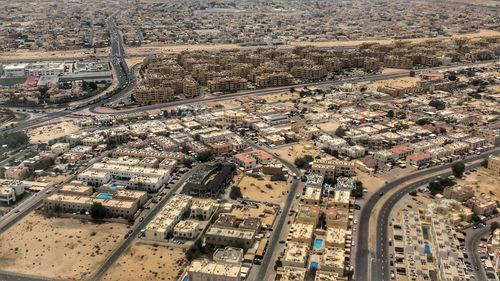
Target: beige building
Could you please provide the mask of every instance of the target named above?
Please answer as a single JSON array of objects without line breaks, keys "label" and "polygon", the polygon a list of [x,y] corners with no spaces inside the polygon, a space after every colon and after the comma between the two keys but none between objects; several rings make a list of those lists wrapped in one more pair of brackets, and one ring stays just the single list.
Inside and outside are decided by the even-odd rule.
[{"label": "beige building", "polygon": [[314,160],[311,170],[313,173],[317,173],[326,176],[356,176],[355,162],[351,161],[329,160]]},{"label": "beige building", "polygon": [[292,242],[287,243],[282,261],[284,266],[305,267],[307,263],[309,248],[307,244],[299,242]]},{"label": "beige building", "polygon": [[180,194],[173,196],[170,200],[156,216],[152,220],[145,228],[145,235],[146,239],[163,241],[168,235],[172,233],[175,226],[182,218],[185,213],[188,212],[192,202],[192,197],[186,195]]},{"label": "beige building", "polygon": [[499,175],[500,173],[500,156],[493,156],[489,158],[488,159],[488,169],[492,170],[495,174]]},{"label": "beige building", "polygon": [[217,262],[206,260],[194,260],[188,268],[187,270],[190,281],[215,281],[213,280],[222,281],[241,281],[241,265],[232,263]]},{"label": "beige building", "polygon": [[301,242],[310,245],[312,242],[315,226],[309,224],[297,223],[293,223],[290,229],[287,237],[287,241]]},{"label": "beige building", "polygon": [[455,186],[447,187],[443,190],[443,195],[445,198],[452,199],[456,200],[460,202],[463,202],[473,197],[474,197],[474,192],[471,188],[465,187],[458,185]]},{"label": "beige building", "polygon": [[24,194],[25,190],[25,185],[23,182],[16,180],[10,180],[0,179],[0,202],[6,203],[8,205],[17,201],[18,197],[22,196]]},{"label": "beige building", "polygon": [[182,220],[176,224],[173,230],[173,236],[178,238],[187,239],[194,239],[200,234],[202,230],[200,226],[200,222],[195,220]]},{"label": "beige building", "polygon": [[243,90],[247,88],[247,80],[239,77],[226,77],[224,78],[217,78],[213,80],[209,80],[207,83],[207,86],[210,92],[235,92],[241,90]]},{"label": "beige building", "polygon": [[321,266],[321,270],[328,272],[335,272],[339,276],[344,276],[345,258],[345,250],[340,247],[326,247],[323,254]]}]

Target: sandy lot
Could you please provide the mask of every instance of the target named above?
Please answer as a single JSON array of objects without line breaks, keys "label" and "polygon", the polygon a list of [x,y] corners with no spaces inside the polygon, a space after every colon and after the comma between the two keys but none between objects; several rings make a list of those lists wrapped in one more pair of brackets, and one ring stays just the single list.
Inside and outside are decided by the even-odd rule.
[{"label": "sandy lot", "polygon": [[128,249],[120,258],[109,270],[102,280],[112,281],[118,280],[125,281],[148,280],[158,280],[173,281],[177,280],[178,272],[183,270],[188,264],[184,257],[183,251],[179,249],[161,246],[156,246],[137,243]]},{"label": "sandy lot", "polygon": [[219,103],[226,109],[232,109],[239,108],[241,107],[241,103],[233,99],[229,99],[231,100],[227,100],[219,101]]},{"label": "sandy lot", "polygon": [[[145,45],[140,47],[127,47],[125,48],[128,55],[145,55],[159,53],[178,53],[184,51],[210,50],[233,49],[245,49],[260,48],[264,46],[243,47],[235,44],[227,44],[207,45],[203,44],[193,45],[172,45],[153,44],[149,45]],[[370,40],[352,40],[338,41],[310,42],[290,42],[289,45],[281,46],[281,48],[289,48],[297,46],[335,47],[336,46],[356,46],[366,43],[390,44],[399,40],[387,39],[372,39]],[[492,30],[481,30],[480,32],[467,34],[459,34],[449,37],[445,37],[442,39],[447,39],[460,37],[464,37],[472,39],[476,38],[493,37],[500,36],[500,32]],[[435,38],[417,38],[405,40],[415,43],[422,42],[431,39],[437,39]]]},{"label": "sandy lot", "polygon": [[358,40],[336,41],[312,42],[291,42],[290,45],[297,46],[307,46],[324,47],[347,46],[358,46],[367,43],[377,43],[383,45],[391,44],[398,41],[408,41],[412,43],[420,43],[428,40],[437,39],[449,39],[460,38],[462,37],[471,39],[500,36],[500,32],[492,30],[480,30],[480,32],[474,33],[460,34],[456,34],[450,37],[426,38],[428,37],[421,38],[417,38],[401,40],[387,39],[378,39]]},{"label": "sandy lot", "polygon": [[285,181],[271,181],[269,176],[265,176],[260,179],[255,178],[250,176],[244,176],[241,180],[238,185],[240,188],[243,195],[250,199],[258,201],[267,202],[279,203],[283,202],[286,196],[286,193],[289,187],[289,183]]},{"label": "sandy lot", "polygon": [[409,72],[409,70],[407,69],[388,68],[383,68],[382,73],[383,74],[389,74],[405,72]]},{"label": "sandy lot", "polygon": [[0,60],[9,60],[32,59],[37,59],[58,58],[67,59],[71,58],[86,57],[94,56],[101,57],[108,56],[111,48],[100,48],[96,50],[96,54],[93,53],[93,50],[84,49],[63,51],[33,51],[23,50],[12,52],[6,52],[0,53]]},{"label": "sandy lot", "polygon": [[317,155],[321,155],[319,151],[315,149],[314,145],[310,144],[306,141],[301,141],[297,144],[291,145],[278,148],[273,150],[273,152],[278,154],[280,157],[285,159],[293,163],[297,157],[302,157],[305,155],[311,155],[312,157],[316,157]]},{"label": "sandy lot", "polygon": [[132,58],[129,58],[125,59],[126,62],[129,68],[131,68],[136,65],[142,63],[145,58],[146,57],[136,57]]},{"label": "sandy lot", "polygon": [[357,179],[363,183],[363,187],[367,189],[370,193],[374,193],[378,191],[385,183],[386,182],[384,179],[380,178],[368,173],[357,170]]},{"label": "sandy lot", "polygon": [[283,93],[278,94],[274,94],[259,96],[264,99],[265,99],[267,103],[270,103],[281,102],[290,101],[299,98],[300,96],[298,92],[291,93],[289,92],[285,92]]},{"label": "sandy lot", "polygon": [[500,201],[500,190],[498,184],[500,181],[500,177],[495,175],[488,169],[481,167],[475,172],[468,174],[464,174],[465,178],[464,180],[457,180],[457,184],[464,186],[468,186],[473,188],[477,196],[478,194],[484,193],[493,197],[495,200]]},{"label": "sandy lot", "polygon": [[330,120],[331,121],[325,122],[327,123],[316,124],[317,127],[326,133],[333,133],[335,132],[337,128],[341,126],[341,123],[334,122]]},{"label": "sandy lot", "polygon": [[[27,134],[30,138],[30,142],[33,143],[45,142],[50,140],[71,134],[78,132],[81,129],[71,121],[64,121],[66,122],[61,122],[47,125],[27,130]],[[50,134],[47,133],[50,132]]]},{"label": "sandy lot", "polygon": [[62,183],[64,181],[70,177],[69,175],[60,175],[56,176],[45,176],[39,177],[35,180],[38,182],[48,183],[50,185],[54,185]]},{"label": "sandy lot", "polygon": [[126,231],[126,225],[113,223],[99,224],[72,219],[54,218],[49,219],[40,214],[31,214],[0,236],[0,270],[9,271],[69,280],[85,280],[87,276],[93,272],[111,250]]},{"label": "sandy lot", "polygon": [[392,79],[376,81],[368,85],[368,88],[372,90],[378,90],[376,89],[383,86],[400,87],[411,87],[416,86],[416,82],[421,80],[420,79],[419,77],[404,77],[402,78]]},{"label": "sandy lot", "polygon": [[260,204],[259,203],[258,208],[249,208],[243,205],[236,205],[234,209],[232,210],[231,214],[236,216],[239,218],[244,218],[245,216],[260,217],[261,217],[262,221],[262,224],[265,224],[272,225],[276,216],[276,214],[273,208],[265,206],[264,204]]}]

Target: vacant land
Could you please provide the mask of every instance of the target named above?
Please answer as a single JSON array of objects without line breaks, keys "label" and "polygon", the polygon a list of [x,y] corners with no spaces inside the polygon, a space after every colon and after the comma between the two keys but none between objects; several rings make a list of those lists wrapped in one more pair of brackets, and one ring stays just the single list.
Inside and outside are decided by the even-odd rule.
[{"label": "vacant land", "polygon": [[267,103],[272,103],[289,101],[297,99],[300,97],[299,93],[297,92],[292,93],[288,92],[285,92],[277,94],[263,95],[259,97],[265,99]]},{"label": "vacant land", "polygon": [[82,49],[78,50],[58,51],[33,51],[23,50],[12,52],[4,52],[0,53],[0,60],[9,61],[29,60],[52,59],[66,59],[88,57],[94,56],[99,57],[107,57],[110,51],[110,48],[98,48],[94,54],[93,50]]},{"label": "vacant land", "polygon": [[286,181],[271,181],[269,176],[264,176],[260,178],[256,178],[251,176],[245,175],[241,180],[238,185],[240,188],[243,196],[252,200],[267,202],[279,203],[283,202],[287,191],[290,184]]},{"label": "vacant land", "polygon": [[357,179],[363,183],[363,187],[367,189],[370,193],[374,193],[378,191],[380,188],[386,184],[386,182],[384,179],[377,177],[372,174],[371,174],[357,170]]},{"label": "vacant land", "polygon": [[479,168],[476,172],[472,172],[469,174],[465,174],[465,180],[457,180],[457,184],[468,187],[472,187],[475,192],[477,196],[483,193],[492,197],[495,201],[500,201],[500,190],[498,184],[499,180],[499,176],[495,175],[491,170],[484,168]]},{"label": "vacant land", "polygon": [[67,121],[65,122],[56,123],[43,126],[28,130],[27,134],[30,138],[30,142],[33,143],[45,142],[49,140],[54,139],[74,133],[78,132],[81,129],[71,121]]},{"label": "vacant land", "polygon": [[412,87],[416,86],[417,81],[421,81],[419,77],[405,77],[401,78],[391,79],[386,80],[382,80],[371,83],[367,87],[372,90],[376,90],[380,87],[386,86],[398,88]]},{"label": "vacant land", "polygon": [[38,214],[31,214],[0,236],[0,270],[29,274],[68,280],[82,280],[94,272],[99,265],[122,237],[126,231],[126,225],[114,223],[98,224],[76,219],[56,218],[48,218]]},{"label": "vacant land", "polygon": [[297,157],[302,157],[305,155],[310,155],[313,157],[315,157],[320,154],[320,152],[314,148],[314,146],[306,141],[301,141],[299,143],[287,146],[284,146],[273,150],[273,152],[278,154],[279,156],[280,157],[288,161],[293,163]]},{"label": "vacant land", "polygon": [[189,264],[184,258],[182,249],[173,248],[161,246],[157,246],[137,243],[128,249],[105,275],[103,279],[111,281],[118,280],[124,281],[147,280],[156,280],[173,281],[178,280],[178,274]]},{"label": "vacant land", "polygon": [[234,215],[239,218],[243,218],[248,216],[255,217],[260,217],[262,220],[262,224],[265,224],[272,225],[276,216],[276,213],[274,209],[263,204],[257,204],[257,208],[250,208],[245,205],[241,205],[237,204],[239,205],[235,205],[231,213],[233,215]]},{"label": "vacant land", "polygon": [[335,132],[337,128],[341,126],[341,123],[339,122],[334,122],[330,120],[331,121],[325,122],[327,123],[316,124],[316,126],[324,132],[327,133],[333,133]]},{"label": "vacant land", "polygon": [[[139,47],[126,47],[126,51],[128,55],[145,55],[161,53],[178,53],[184,51],[214,50],[229,49],[252,49],[261,48],[262,46],[243,47],[236,44],[221,44],[209,45],[205,44],[189,45],[166,45],[157,43],[157,44],[146,45]],[[367,43],[376,43],[384,45],[391,44],[401,40],[389,39],[369,39],[367,40],[339,40],[335,41],[313,42],[302,41],[296,42],[289,42],[289,45],[279,46],[282,48],[289,48],[297,46],[333,47],[352,46],[358,46]],[[463,37],[471,39],[491,37],[495,37],[500,36],[500,32],[492,30],[480,30],[480,32],[463,34],[457,34],[449,37],[433,38],[418,38],[403,40],[404,41],[408,41],[414,43],[419,43],[427,40],[440,39],[446,40]]]},{"label": "vacant land", "polygon": [[409,72],[411,70],[406,69],[390,68],[383,68],[382,73],[383,74],[389,74],[405,72]]}]

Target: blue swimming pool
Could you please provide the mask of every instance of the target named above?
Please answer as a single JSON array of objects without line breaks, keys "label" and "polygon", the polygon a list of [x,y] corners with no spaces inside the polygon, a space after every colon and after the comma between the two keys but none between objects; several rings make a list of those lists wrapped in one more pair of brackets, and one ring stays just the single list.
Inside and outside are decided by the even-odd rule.
[{"label": "blue swimming pool", "polygon": [[314,261],[312,262],[311,263],[310,268],[313,269],[318,269],[318,262]]},{"label": "blue swimming pool", "polygon": [[314,244],[313,246],[315,250],[321,250],[323,246],[323,239],[315,239]]},{"label": "blue swimming pool", "polygon": [[431,247],[427,244],[425,244],[424,249],[424,250],[426,254],[430,254],[431,253],[430,248]]},{"label": "blue swimming pool", "polygon": [[104,199],[112,199],[112,194],[105,193],[101,193],[97,195],[97,198]]}]

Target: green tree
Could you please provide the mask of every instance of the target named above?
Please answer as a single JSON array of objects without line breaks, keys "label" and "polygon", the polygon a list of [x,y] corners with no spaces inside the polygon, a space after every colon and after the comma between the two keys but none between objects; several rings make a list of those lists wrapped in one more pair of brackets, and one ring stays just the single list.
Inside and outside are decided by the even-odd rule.
[{"label": "green tree", "polygon": [[362,198],[363,196],[363,183],[359,180],[355,182],[355,185],[351,193],[353,197],[358,198]]},{"label": "green tree", "polygon": [[439,183],[444,187],[449,187],[455,185],[455,182],[451,179],[447,177],[445,178],[443,178],[439,180]]},{"label": "green tree", "polygon": [[236,186],[232,186],[230,192],[229,197],[234,200],[240,198],[242,198],[242,195],[240,187]]},{"label": "green tree", "polygon": [[455,73],[453,72],[449,74],[448,75],[448,80],[453,81],[457,81],[457,77]]},{"label": "green tree", "polygon": [[481,222],[481,218],[476,214],[473,214],[472,217],[471,216],[473,222],[476,223]]},{"label": "green tree", "polygon": [[500,223],[495,221],[496,222],[492,222],[490,228],[491,228],[491,232],[493,235],[493,233],[496,229],[500,228]]},{"label": "green tree", "polygon": [[345,135],[346,130],[341,126],[340,126],[336,129],[334,134],[338,137],[344,137]]},{"label": "green tree", "polygon": [[324,229],[325,229],[327,224],[326,219],[326,214],[323,212],[321,212],[319,217],[318,219],[317,228]]},{"label": "green tree", "polygon": [[311,162],[315,159],[310,155],[304,155],[306,156],[296,158],[294,162],[295,166],[296,166],[301,169],[309,169],[310,167],[310,162]]},{"label": "green tree", "polygon": [[409,73],[410,78],[411,77],[415,77],[416,75],[415,71],[413,70],[412,69]]},{"label": "green tree", "polygon": [[209,150],[202,152],[201,153],[197,155],[197,160],[201,162],[206,162],[211,160],[213,155],[213,153]]},{"label": "green tree", "polygon": [[283,172],[279,172],[271,176],[271,181],[285,181],[286,179],[285,174]]},{"label": "green tree", "polygon": [[462,162],[455,162],[451,167],[452,171],[454,176],[458,178],[461,178],[465,170],[465,164]]},{"label": "green tree", "polygon": [[99,202],[94,202],[91,207],[90,210],[90,214],[93,219],[101,219],[105,218],[106,214],[106,210],[104,206]]},{"label": "green tree", "polygon": [[199,239],[186,251],[186,252],[185,256],[188,261],[191,261],[200,257],[201,255],[201,243]]},{"label": "green tree", "polygon": [[444,188],[440,182],[438,181],[431,181],[433,182],[429,183],[428,188],[430,191],[432,195],[434,195],[438,194],[442,192]]},{"label": "green tree", "polygon": [[446,105],[444,102],[438,99],[434,99],[429,102],[429,105],[437,109],[437,110],[441,110],[445,109]]}]

